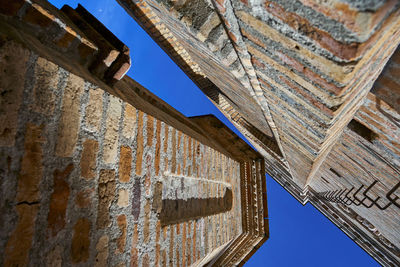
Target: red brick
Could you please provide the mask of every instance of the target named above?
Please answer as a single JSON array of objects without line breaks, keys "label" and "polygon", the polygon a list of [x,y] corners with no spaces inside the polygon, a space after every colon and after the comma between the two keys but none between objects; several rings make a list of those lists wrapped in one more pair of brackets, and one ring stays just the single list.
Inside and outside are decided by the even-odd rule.
[{"label": "red brick", "polygon": [[16,209],[18,217],[18,221],[15,229],[12,233],[6,245],[4,255],[4,266],[28,266],[28,260],[29,252],[31,248],[32,244],[33,235],[35,231],[35,222],[37,213],[39,208],[38,204],[33,205],[21,204],[17,205]]},{"label": "red brick", "polygon": [[176,145],[177,147],[176,138],[176,130],[174,127],[172,130],[172,136],[171,134],[172,142],[172,152],[171,167],[171,171],[172,173],[176,173]]},{"label": "red brick", "polygon": [[84,84],[84,80],[74,74],[70,74],[67,83],[66,87],[64,90],[62,113],[59,124],[58,129],[58,134],[56,148],[55,152],[57,156],[64,157],[71,157],[74,151],[78,136],[80,120],[80,97],[83,91]]},{"label": "red brick", "polygon": [[117,239],[117,250],[119,253],[123,253],[125,250],[126,241],[127,233],[127,220],[125,215],[123,214],[122,214],[117,217],[117,222],[119,229],[121,233],[119,237]]},{"label": "red brick", "polygon": [[142,267],[148,267],[150,266],[149,257],[147,253],[145,253],[145,255],[143,257]]},{"label": "red brick", "polygon": [[147,200],[145,205],[144,208],[144,214],[143,231],[143,241],[146,245],[149,241],[150,239],[150,215],[151,209],[150,200]]},{"label": "red brick", "polygon": [[120,152],[119,171],[119,181],[125,183],[129,182],[130,180],[131,173],[132,155],[132,150],[130,147],[126,146],[121,146],[120,148]]},{"label": "red brick", "polygon": [[133,267],[138,267],[138,252],[137,248],[138,240],[138,225],[136,224],[134,224],[133,229],[132,239],[131,250],[131,255],[130,266]]},{"label": "red brick", "polygon": [[109,210],[112,200],[113,201],[115,193],[115,170],[109,170],[105,169],[100,171],[98,190],[99,201],[98,205],[97,228],[100,229],[108,227],[110,223],[110,219]]},{"label": "red brick", "polygon": [[87,188],[89,189],[85,189],[78,192],[76,196],[75,203],[79,208],[87,208],[91,206],[93,197],[94,189],[92,188]]},{"label": "red brick", "polygon": [[142,111],[139,111],[138,116],[138,129],[137,140],[136,159],[136,173],[137,175],[141,175],[142,174],[143,148],[144,144],[143,143],[143,115],[144,115]]},{"label": "red brick", "polygon": [[148,115],[147,118],[147,146],[150,147],[151,147],[153,143],[154,131],[154,118],[152,116]]},{"label": "red brick", "polygon": [[155,175],[157,176],[159,175],[160,165],[161,147],[161,121],[159,120],[157,120],[156,127],[156,141],[155,160]]},{"label": "red brick", "polygon": [[[166,124],[165,126],[164,141],[164,153],[166,154],[168,149],[169,128]],[[164,167],[164,171],[168,171],[168,158],[166,155],[165,159]]]},{"label": "red brick", "polygon": [[43,134],[43,125],[39,126],[29,123],[27,123],[25,135],[24,154],[21,164],[21,169],[18,180],[18,185],[16,201],[19,202],[35,202],[40,200],[40,192],[39,185],[42,178],[43,166],[42,167],[43,151],[42,147],[46,140]]},{"label": "red brick", "polygon": [[69,189],[68,179],[74,167],[71,162],[63,171],[55,170],[54,173],[54,179],[53,192],[50,198],[50,204],[48,218],[48,226],[51,236],[55,236],[60,230],[64,229],[66,223],[65,219],[67,206],[70,193],[70,187]]},{"label": "red brick", "polygon": [[91,179],[95,178],[96,174],[96,160],[99,146],[97,140],[88,139],[84,141],[83,146],[82,157],[80,162],[81,174],[82,177],[87,179]]},{"label": "red brick", "polygon": [[71,250],[71,256],[72,262],[76,263],[81,262],[85,262],[89,258],[90,236],[89,238],[90,231],[91,225],[90,227],[90,222],[88,219],[84,218],[79,218],[74,227],[74,231],[72,239]]}]

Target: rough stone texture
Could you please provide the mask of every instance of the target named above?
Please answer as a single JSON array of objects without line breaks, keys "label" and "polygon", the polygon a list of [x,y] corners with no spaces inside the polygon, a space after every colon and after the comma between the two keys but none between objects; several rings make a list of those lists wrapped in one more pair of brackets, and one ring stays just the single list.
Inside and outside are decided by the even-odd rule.
[{"label": "rough stone texture", "polygon": [[132,106],[128,104],[125,107],[124,123],[123,130],[123,134],[126,138],[130,138],[135,136],[136,126],[136,109]]},{"label": "rough stone texture", "polygon": [[48,254],[47,259],[47,263],[46,261],[47,266],[56,267],[61,267],[62,265],[62,259],[61,252],[62,254],[61,247],[59,246],[57,246]]},{"label": "rough stone texture", "polygon": [[[400,6],[399,1],[348,1],[344,0],[324,1],[305,0],[293,1],[274,0],[268,1],[195,0],[181,1],[158,0],[154,1],[141,0],[137,1],[118,0],[130,14],[171,57],[264,157],[267,166],[266,171],[304,205],[308,200],[381,264],[385,266],[396,266],[400,264],[400,254],[398,209],[393,203],[384,210],[379,209],[390,203],[387,193],[398,184],[399,180],[399,78]],[[372,198],[380,197],[372,206],[338,203],[339,192],[348,192],[354,187],[352,194],[361,186],[360,197],[366,194]],[[180,133],[172,129],[172,158],[164,163],[172,173],[180,174],[189,162],[177,163],[180,155],[174,147],[180,148]],[[194,161],[187,169],[193,174],[200,170]],[[219,170],[212,170],[213,177],[218,176]],[[213,246],[217,241],[206,239]],[[374,185],[367,193],[366,187]],[[246,261],[251,253],[241,260]],[[179,248],[175,253],[183,253]],[[217,260],[218,265],[225,262]]]},{"label": "rough stone texture", "polygon": [[[125,77],[116,83],[107,83],[89,70],[101,50],[93,54],[89,48],[103,37],[114,46],[122,45],[109,31],[98,24],[96,30],[100,35],[81,36],[78,26],[69,21],[46,1],[22,1],[23,5],[9,4],[0,7],[0,28],[1,82],[12,91],[2,91],[2,103],[0,115],[7,129],[0,144],[1,210],[0,236],[0,266],[67,266],[72,265],[105,266],[166,266],[170,264],[182,266],[213,258],[220,246],[238,238],[241,244],[231,252],[238,251],[240,259],[249,253],[238,248],[250,248],[267,240],[268,222],[263,220],[244,226],[244,222],[254,217],[264,218],[266,208],[263,181],[260,174],[249,184],[250,171],[244,172],[244,161],[255,170],[262,162],[262,157],[216,119],[206,116],[193,120],[182,115],[132,79]],[[163,205],[164,188],[169,200],[179,205],[177,222],[160,220],[172,205]],[[81,9],[77,9],[86,22],[95,19]],[[162,183],[165,176],[178,177],[174,184]],[[231,192],[230,201],[224,201],[225,192]],[[252,188],[248,194],[244,194],[244,188]],[[212,24],[216,21],[215,17],[208,20]],[[253,173],[263,174],[262,168]],[[204,34],[210,29],[202,28]],[[208,208],[204,201],[214,207]],[[190,205],[185,204],[189,198]]]},{"label": "rough stone texture", "polygon": [[88,139],[84,141],[83,146],[82,157],[80,163],[81,172],[81,176],[86,179],[91,179],[95,178],[96,174],[96,167],[97,155],[99,146],[97,140]]},{"label": "rough stone texture", "polygon": [[94,194],[94,190],[93,188],[89,188],[78,192],[76,196],[75,203],[79,208],[88,208],[92,206],[92,203]]},{"label": "rough stone texture", "polygon": [[40,199],[40,191],[39,186],[42,178],[43,170],[42,162],[43,160],[43,149],[42,147],[46,140],[45,136],[43,134],[43,125],[39,126],[28,123],[26,129],[24,148],[24,155],[22,159],[21,166],[21,170],[19,174],[18,181],[18,189],[16,199],[17,203],[21,203],[24,202],[28,204],[31,203],[37,203]]},{"label": "rough stone texture", "polygon": [[57,88],[58,80],[59,80],[58,73],[58,66],[51,62],[43,58],[38,58],[36,67],[35,68],[35,82],[33,90],[33,101],[32,110],[41,113],[45,115],[51,115],[54,110],[55,102],[54,104],[55,96],[54,92]]},{"label": "rough stone texture", "polygon": [[55,236],[58,232],[64,228],[66,223],[65,219],[67,206],[70,193],[70,188],[68,183],[68,179],[73,169],[73,165],[69,164],[65,169],[61,171],[57,170],[54,171],[54,190],[51,196],[50,200],[50,204],[48,218],[48,227],[50,231],[50,236]]},{"label": "rough stone texture", "polygon": [[110,219],[109,210],[112,200],[113,201],[115,193],[115,170],[101,170],[99,175],[98,192],[99,199],[97,221],[97,228],[100,229],[107,227],[111,223]]},{"label": "rough stone texture", "polygon": [[132,150],[131,148],[126,146],[122,146],[121,148],[120,146],[120,152],[119,171],[119,181],[125,183],[129,182],[131,174],[132,156]]},{"label": "rough stone texture", "polygon": [[129,191],[125,189],[121,189],[120,191],[119,189],[118,198],[118,203],[117,203],[119,207],[127,207],[129,203]]},{"label": "rough stone texture", "polygon": [[81,78],[73,74],[70,74],[64,92],[62,107],[62,112],[59,124],[58,131],[58,136],[56,148],[56,155],[62,157],[71,157],[74,151],[75,147],[78,137],[78,131],[80,124],[80,97],[83,90],[84,84],[84,80]]},{"label": "rough stone texture", "polygon": [[0,101],[0,146],[13,146],[15,141],[15,136],[17,128],[15,123],[18,119],[18,113],[22,100],[22,96],[25,80],[26,65],[30,51],[25,50],[18,44],[11,42],[9,42],[0,46],[0,73],[2,73],[0,84],[0,92],[1,96]]},{"label": "rough stone texture", "polygon": [[127,232],[127,222],[126,215],[122,214],[117,217],[117,222],[119,229],[121,233],[117,240],[117,250],[119,253],[123,253],[125,249],[126,244]]},{"label": "rough stone texture", "polygon": [[74,227],[71,248],[71,256],[72,262],[76,263],[81,262],[85,262],[89,258],[90,236],[89,238],[90,230],[90,221],[84,218],[80,218],[76,223]]},{"label": "rough stone texture", "polygon": [[29,260],[28,256],[32,245],[32,240],[35,229],[35,220],[39,207],[38,203],[35,205],[21,204],[16,207],[18,217],[18,221],[15,230],[11,234],[11,236],[7,243],[4,255],[5,259],[4,262],[4,266],[24,266],[28,264]]},{"label": "rough stone texture", "polygon": [[101,236],[96,245],[96,250],[97,252],[94,266],[98,267],[102,266],[106,266],[107,264],[108,254],[109,256],[108,247],[109,237],[106,235],[102,235],[104,236]]},{"label": "rough stone texture", "polygon": [[94,132],[98,132],[100,129],[102,112],[103,102],[103,90],[99,89],[90,89],[89,92],[89,100],[88,105],[87,105],[85,114],[86,118],[86,124],[88,129]]},{"label": "rough stone texture", "polygon": [[114,163],[116,160],[118,145],[118,134],[119,122],[121,115],[121,109],[122,109],[120,100],[114,96],[110,96],[109,104],[106,123],[106,132],[104,137],[103,154],[103,159],[105,163]]}]

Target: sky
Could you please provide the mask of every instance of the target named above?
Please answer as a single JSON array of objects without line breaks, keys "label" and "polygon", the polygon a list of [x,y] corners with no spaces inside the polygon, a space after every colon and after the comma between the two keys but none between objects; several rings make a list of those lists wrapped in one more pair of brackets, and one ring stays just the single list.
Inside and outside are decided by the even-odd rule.
[{"label": "sky", "polygon": [[[270,237],[244,266],[249,267],[263,266],[274,267],[371,267],[380,265],[323,215],[310,204],[303,206],[270,177],[266,175],[267,185]],[[131,52],[132,66],[127,75],[131,77],[186,116],[213,114],[242,138],[244,138],[206,97],[197,87],[131,17],[119,5],[116,0],[50,0],[51,3],[60,9],[65,3],[75,8],[79,2],[91,13],[95,16],[123,42],[129,47]]]}]

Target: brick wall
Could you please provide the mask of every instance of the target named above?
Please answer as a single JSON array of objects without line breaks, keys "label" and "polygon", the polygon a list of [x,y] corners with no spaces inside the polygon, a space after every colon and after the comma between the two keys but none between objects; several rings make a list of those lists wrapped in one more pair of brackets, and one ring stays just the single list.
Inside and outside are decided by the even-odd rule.
[{"label": "brick wall", "polygon": [[[309,201],[342,229],[381,264],[389,266],[399,265],[398,205],[392,204],[387,196],[399,183],[399,116],[398,104],[399,89],[398,47],[400,40],[400,4],[396,0],[353,1],[341,0],[325,1],[303,0],[291,1],[273,0],[269,1],[193,0],[172,1],[168,0],[117,0],[187,74],[264,157],[267,172],[304,205]],[[343,200],[346,193],[352,195],[361,187],[356,195],[365,200],[362,204]]]},{"label": "brick wall", "polygon": [[[2,177],[2,206],[1,249],[4,253],[1,262],[6,266],[27,265],[84,263],[97,266],[111,265],[126,266],[130,262],[131,266],[179,265],[186,266],[204,257],[242,232],[240,194],[240,164],[235,160],[125,102],[16,43],[11,41],[3,43],[0,49],[0,68],[8,74],[1,77],[2,101],[0,146]],[[174,192],[188,179],[194,179],[195,186],[190,192],[182,191],[180,198],[221,199],[228,185],[234,197],[228,210],[186,219],[178,223],[161,224],[159,216],[167,190]],[[177,180],[175,184],[166,183],[168,177]]]}]

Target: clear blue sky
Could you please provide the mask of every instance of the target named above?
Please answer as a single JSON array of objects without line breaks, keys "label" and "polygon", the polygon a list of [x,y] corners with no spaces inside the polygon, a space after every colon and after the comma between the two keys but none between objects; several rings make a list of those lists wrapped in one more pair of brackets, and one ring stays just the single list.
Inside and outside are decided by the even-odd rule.
[{"label": "clear blue sky", "polygon": [[[361,267],[380,266],[373,259],[333,224],[309,204],[304,207],[271,178],[267,175],[267,184],[268,204],[270,223],[270,238],[254,255],[244,266],[297,267]],[[79,2],[94,15],[131,49],[132,67],[127,74],[185,115],[190,116],[213,113],[229,127],[238,133],[216,108],[162,50],[118,4],[115,0],[70,0],[51,0],[50,2],[59,8],[65,3],[75,8]]]}]

